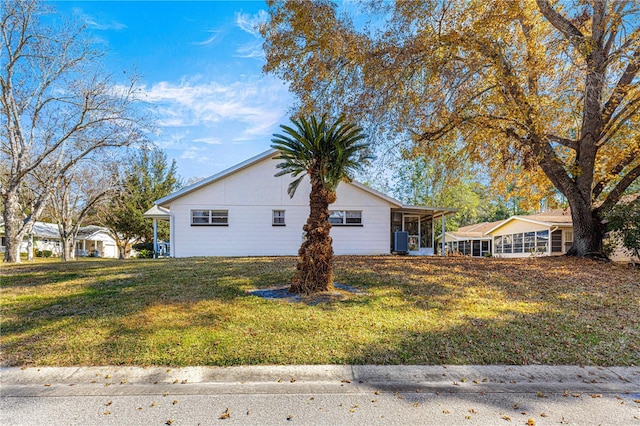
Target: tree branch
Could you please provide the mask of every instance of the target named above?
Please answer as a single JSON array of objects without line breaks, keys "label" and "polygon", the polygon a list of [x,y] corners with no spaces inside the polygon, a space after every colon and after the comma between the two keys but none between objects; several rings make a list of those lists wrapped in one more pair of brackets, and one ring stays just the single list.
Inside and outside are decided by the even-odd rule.
[{"label": "tree branch", "polygon": [[597,214],[600,215],[604,212],[608,211],[616,205],[626,190],[634,181],[640,177],[640,165],[638,165],[623,177],[623,178],[609,194],[604,202],[598,207],[593,211]]}]

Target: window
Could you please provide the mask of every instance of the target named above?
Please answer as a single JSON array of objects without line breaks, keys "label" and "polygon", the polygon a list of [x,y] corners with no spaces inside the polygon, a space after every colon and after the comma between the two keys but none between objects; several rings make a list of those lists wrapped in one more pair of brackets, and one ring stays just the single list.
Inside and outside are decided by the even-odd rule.
[{"label": "window", "polygon": [[355,226],[362,225],[362,211],[335,211],[330,211],[329,218],[329,222],[333,225],[348,225]]},{"label": "window", "polygon": [[535,248],[535,232],[526,232],[528,233],[524,233],[524,252],[526,253],[530,253],[534,252]]},{"label": "window", "polygon": [[549,233],[548,229],[543,231],[537,231],[536,234],[536,251],[539,252],[546,252],[548,251],[549,243]]},{"label": "window", "polygon": [[513,237],[513,252],[516,253],[523,253],[523,235],[524,234],[520,233],[518,234],[514,234]]},{"label": "window", "polygon": [[273,210],[272,223],[273,226],[285,226],[285,210]]},{"label": "window", "polygon": [[191,210],[191,225],[194,226],[228,226],[228,210]]},{"label": "window", "polygon": [[573,244],[573,231],[565,231],[565,247],[564,251],[566,252],[570,249]]},{"label": "window", "polygon": [[502,236],[497,236],[495,237],[494,246],[494,251],[499,254],[502,253]]},{"label": "window", "polygon": [[513,235],[511,234],[509,235],[504,235],[503,238],[503,253],[509,254],[513,252]]}]

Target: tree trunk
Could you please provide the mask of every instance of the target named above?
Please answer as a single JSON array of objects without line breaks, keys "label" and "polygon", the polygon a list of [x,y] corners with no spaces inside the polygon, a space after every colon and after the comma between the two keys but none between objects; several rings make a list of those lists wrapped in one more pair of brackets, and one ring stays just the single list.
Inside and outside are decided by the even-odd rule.
[{"label": "tree trunk", "polygon": [[62,258],[61,260],[65,262],[72,260],[75,258],[73,253],[74,249],[74,239],[72,236],[66,237],[68,236],[63,236],[62,241],[62,252],[61,254]]},{"label": "tree trunk", "polygon": [[11,263],[20,263],[20,248],[24,234],[20,233],[21,223],[21,216],[17,193],[9,189],[4,195],[5,208],[3,213],[5,240],[5,249],[4,262]]},{"label": "tree trunk", "polygon": [[586,257],[600,259],[607,259],[602,250],[602,240],[604,233],[604,227],[598,215],[589,203],[585,203],[579,199],[572,199],[568,198],[571,210],[573,226],[573,244],[566,254],[568,256]]},{"label": "tree trunk", "polygon": [[34,252],[33,243],[33,234],[31,233],[30,232],[28,236],[27,253],[27,260],[29,261],[33,261],[34,255],[33,250]]},{"label": "tree trunk", "polygon": [[306,233],[306,237],[299,250],[298,255],[297,271],[289,291],[293,293],[306,294],[332,290],[333,286],[333,259],[332,238],[330,237],[329,204],[335,200],[335,194],[330,192],[322,185],[322,181],[313,174],[310,175],[312,187],[310,195],[310,215],[303,229]]}]

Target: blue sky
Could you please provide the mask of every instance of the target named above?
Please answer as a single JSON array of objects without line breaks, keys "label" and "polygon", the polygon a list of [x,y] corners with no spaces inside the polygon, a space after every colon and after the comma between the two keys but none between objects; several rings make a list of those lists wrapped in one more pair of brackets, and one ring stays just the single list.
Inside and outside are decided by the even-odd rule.
[{"label": "blue sky", "polygon": [[268,149],[272,134],[289,121],[288,112],[294,101],[285,84],[274,77],[264,75],[261,70],[264,61],[261,38],[253,26],[267,17],[265,3],[261,1],[205,1],[189,2],[167,1],[51,1],[52,5],[60,15],[72,16],[85,23],[90,34],[108,53],[104,63],[114,75],[134,71],[142,77],[141,85],[143,99],[153,109],[157,124],[155,143],[167,153],[168,158],[177,160],[179,174],[185,179],[208,176]]}]

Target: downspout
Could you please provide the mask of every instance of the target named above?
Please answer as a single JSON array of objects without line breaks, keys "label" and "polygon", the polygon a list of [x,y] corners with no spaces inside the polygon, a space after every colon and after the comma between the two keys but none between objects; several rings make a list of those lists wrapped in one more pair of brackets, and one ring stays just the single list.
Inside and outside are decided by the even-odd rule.
[{"label": "downspout", "polygon": [[441,244],[441,256],[445,256],[445,214],[443,210],[442,215],[442,220],[441,218],[442,224]]},{"label": "downspout", "polygon": [[175,243],[174,239],[175,233],[175,218],[173,213],[169,212],[170,220],[170,257],[174,258],[175,256]]}]

